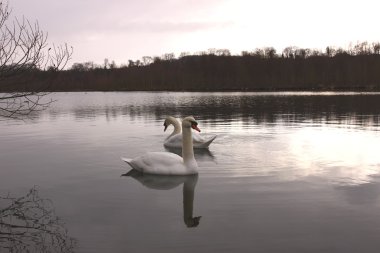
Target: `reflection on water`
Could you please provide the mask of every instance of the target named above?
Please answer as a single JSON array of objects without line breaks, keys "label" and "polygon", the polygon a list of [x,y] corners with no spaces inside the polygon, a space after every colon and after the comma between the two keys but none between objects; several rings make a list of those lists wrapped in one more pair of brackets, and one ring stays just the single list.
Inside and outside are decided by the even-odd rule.
[{"label": "reflection on water", "polygon": [[199,224],[201,216],[194,217],[193,214],[194,190],[198,179],[198,175],[178,176],[152,175],[148,174],[144,174],[133,169],[126,173],[121,176],[128,176],[133,178],[139,182],[146,187],[151,189],[160,190],[169,190],[183,184],[183,220],[187,227],[197,227]]},{"label": "reflection on water", "polygon": [[[353,185],[371,182],[372,177],[370,176],[380,173],[380,160],[378,154],[380,135],[378,132],[374,132],[359,130],[355,130],[330,126],[318,127],[320,128],[310,127],[305,127],[296,131],[287,139],[288,147],[286,150],[286,158],[295,161],[294,166],[300,169],[295,174],[291,173],[288,174],[290,179],[309,177],[315,176],[324,177],[331,183],[339,185]],[[289,163],[287,160],[283,163]]]},{"label": "reflection on water", "polygon": [[355,184],[337,185],[335,186],[335,190],[342,194],[342,195],[347,202],[354,205],[368,205],[373,206],[377,204],[379,200],[380,196],[380,173],[372,175],[368,175],[366,181]]},{"label": "reflection on water", "polygon": [[[13,121],[0,121],[0,192],[23,192],[29,184],[37,185],[48,192],[71,235],[78,239],[77,252],[185,252],[270,252],[378,252],[380,220],[380,157],[378,153],[380,146],[380,93],[176,93],[154,92],[96,93],[55,93],[50,95],[56,102],[48,110],[36,114],[34,119],[23,122]],[[166,177],[130,174],[136,180],[120,177],[127,167],[119,158],[126,155],[134,157],[150,151],[174,152],[181,155],[181,150],[165,149],[163,143],[166,135],[162,130],[162,123],[168,114],[177,117],[195,115],[203,134],[216,133],[218,137],[207,150],[195,150],[195,157],[199,166],[199,179],[188,177]],[[202,213],[202,225],[196,211]],[[168,191],[148,190],[144,187]],[[194,200],[195,185],[198,194]],[[28,243],[28,238],[18,238]]]},{"label": "reflection on water", "polygon": [[[163,151],[162,142],[166,136],[162,131],[162,122],[168,114],[179,118],[188,115],[195,115],[205,133],[215,133],[219,136],[212,144],[209,150],[195,150],[195,157],[203,167],[218,164],[218,169],[214,166],[207,169],[206,174],[224,174],[228,176],[262,176],[275,174],[280,180],[307,180],[317,177],[325,177],[328,182],[339,185],[367,183],[372,179],[368,176],[380,174],[378,152],[380,137],[380,93],[360,93],[346,92],[328,93],[324,92],[264,93],[188,93],[140,92],[112,93],[56,93],[52,95],[57,102],[48,111],[40,112],[39,117],[34,123],[48,123],[40,126],[41,131],[57,131],[52,133],[68,140],[76,138],[91,146],[100,146],[104,143],[109,143],[109,149],[116,148],[127,151],[117,154],[133,153],[137,146],[143,151]],[[73,121],[79,126],[72,130],[67,126]],[[167,149],[164,150],[181,155],[181,150]],[[50,126],[56,122],[54,129]]]},{"label": "reflection on water", "polygon": [[380,124],[380,109],[378,105],[380,93],[364,93],[342,92],[329,93],[323,92],[287,92],[281,93],[277,92],[249,93],[185,93],[145,92],[111,93],[57,93],[50,95],[62,103],[58,106],[54,106],[48,111],[51,117],[66,114],[72,114],[77,119],[92,119],[105,116],[108,121],[123,116],[129,116],[132,120],[142,117],[162,120],[168,115],[179,117],[186,115],[196,115],[199,120],[224,122],[230,125],[234,122],[241,121],[244,125],[257,124],[285,123],[290,124],[294,122],[360,125],[368,126]]},{"label": "reflection on water", "polygon": [[32,188],[26,195],[18,198],[9,196],[0,197],[0,252],[32,252],[74,252],[74,240],[69,237],[63,222],[55,215],[54,208],[50,200],[40,198],[36,188]]}]

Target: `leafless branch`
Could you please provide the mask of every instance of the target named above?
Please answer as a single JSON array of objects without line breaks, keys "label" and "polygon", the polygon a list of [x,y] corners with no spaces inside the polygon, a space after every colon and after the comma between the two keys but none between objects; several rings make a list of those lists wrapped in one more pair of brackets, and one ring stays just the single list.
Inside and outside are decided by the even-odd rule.
[{"label": "leafless branch", "polygon": [[24,196],[16,198],[8,196],[0,197],[0,204],[5,205],[0,210],[0,253],[4,248],[10,252],[73,252],[75,241],[67,235],[68,233],[63,223],[55,214],[53,206],[51,201],[47,199],[43,199],[39,197],[36,187],[34,187]]},{"label": "leafless branch", "polygon": [[[21,86],[22,82],[26,80],[25,74],[35,73],[45,71],[57,72],[65,68],[66,64],[71,58],[74,49],[66,44],[57,46],[53,44],[50,48],[47,40],[48,34],[41,30],[37,21],[33,23],[24,17],[11,20],[10,10],[7,2],[0,2],[0,90],[6,90],[7,93],[0,94],[0,118],[23,118],[35,111],[42,110],[48,107],[52,101],[42,102],[41,98],[47,94],[47,90],[49,86],[49,80],[39,87],[30,87],[26,84]],[[13,83],[8,80],[15,80],[16,87],[4,87],[6,83]]]}]

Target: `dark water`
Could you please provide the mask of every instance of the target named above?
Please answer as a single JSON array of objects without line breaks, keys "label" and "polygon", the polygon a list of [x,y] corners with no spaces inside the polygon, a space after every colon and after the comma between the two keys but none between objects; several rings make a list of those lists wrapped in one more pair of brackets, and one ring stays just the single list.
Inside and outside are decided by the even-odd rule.
[{"label": "dark water", "polygon": [[[111,252],[378,252],[380,245],[380,94],[350,93],[79,93],[60,93],[51,95],[57,101],[51,108],[24,121],[0,121],[0,252],[23,252],[27,249],[36,252]],[[179,117],[194,115],[203,133],[218,134],[217,138],[207,151],[196,152],[196,158],[200,167],[198,176],[187,177],[123,176],[130,168],[120,160],[121,156],[132,157],[151,151],[164,151],[163,140],[168,133],[164,133],[162,124],[167,115]]]}]

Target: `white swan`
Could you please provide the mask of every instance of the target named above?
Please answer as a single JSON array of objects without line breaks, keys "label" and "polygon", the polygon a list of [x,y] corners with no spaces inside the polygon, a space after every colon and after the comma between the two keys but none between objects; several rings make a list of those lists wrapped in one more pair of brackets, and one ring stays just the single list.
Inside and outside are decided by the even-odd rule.
[{"label": "white swan", "polygon": [[121,159],[126,162],[134,169],[143,173],[151,174],[172,175],[185,175],[196,174],[198,166],[194,156],[193,148],[192,129],[200,131],[195,120],[191,115],[182,120],[182,134],[183,138],[182,149],[182,158],[178,155],[168,152],[149,152],[141,156],[134,158],[135,159],[121,158]]},{"label": "white swan", "polygon": [[[182,141],[181,126],[177,119],[171,116],[169,116],[165,119],[164,126],[164,130],[165,132],[168,127],[168,126],[173,125],[174,129],[172,133],[166,138],[164,142],[164,146],[168,148],[181,148],[182,146]],[[208,148],[211,143],[216,137],[216,135],[210,135],[206,137],[202,136],[197,133],[194,133],[193,138],[193,147],[196,148]]]}]

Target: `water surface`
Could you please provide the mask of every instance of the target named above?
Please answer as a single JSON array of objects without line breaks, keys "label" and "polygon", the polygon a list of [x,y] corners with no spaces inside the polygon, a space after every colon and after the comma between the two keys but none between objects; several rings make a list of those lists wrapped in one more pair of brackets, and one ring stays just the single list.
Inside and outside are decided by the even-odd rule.
[{"label": "water surface", "polygon": [[[0,213],[0,252],[30,250],[38,252],[45,246],[47,252],[291,252],[377,252],[380,245],[380,160],[378,153],[380,145],[380,94],[376,93],[169,93],[131,92],[127,93],[55,93],[50,95],[57,100],[48,110],[33,115],[24,121],[0,121],[0,209],[9,211]],[[198,177],[159,177],[139,175],[121,176],[131,170],[119,157],[134,157],[149,151],[166,151],[162,144],[168,133],[163,133],[163,121],[168,114],[177,117],[193,115],[198,121],[201,132],[219,135],[208,150],[197,151],[195,155],[200,168]],[[29,216],[36,210],[48,210],[50,219],[9,221],[15,210],[20,210]],[[8,226],[10,222],[26,223],[34,228],[34,235],[19,238],[16,230]],[[12,206],[12,198],[23,198],[17,208]],[[24,248],[11,241],[16,238],[24,242]],[[38,236],[52,238],[38,244]],[[45,226],[42,232],[37,227]]]}]

